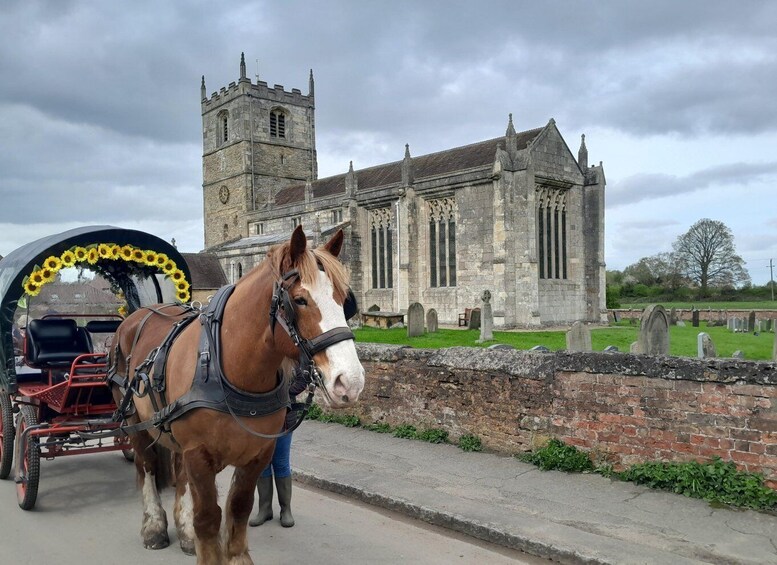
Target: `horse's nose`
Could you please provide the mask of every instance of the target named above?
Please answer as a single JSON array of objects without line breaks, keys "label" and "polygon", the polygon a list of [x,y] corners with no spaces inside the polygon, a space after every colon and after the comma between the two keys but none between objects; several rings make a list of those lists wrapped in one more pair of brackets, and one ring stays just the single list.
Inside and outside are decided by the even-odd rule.
[{"label": "horse's nose", "polygon": [[335,395],[339,398],[340,402],[345,403],[349,403],[350,399],[348,395],[348,388],[344,382],[344,375],[341,373],[336,376],[333,383],[333,391]]}]

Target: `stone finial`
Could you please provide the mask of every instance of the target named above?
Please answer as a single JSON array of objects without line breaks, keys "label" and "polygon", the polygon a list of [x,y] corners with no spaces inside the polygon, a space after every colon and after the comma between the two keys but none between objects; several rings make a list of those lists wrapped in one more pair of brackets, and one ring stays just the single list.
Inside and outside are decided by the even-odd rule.
[{"label": "stone finial", "polygon": [[246,75],[246,67],[244,55],[244,52],[241,52],[240,71],[240,80],[244,80],[247,78]]},{"label": "stone finial", "polygon": [[584,171],[588,168],[588,153],[587,148],[585,142],[585,134],[581,134],[581,144],[578,153],[578,163],[580,168]]},{"label": "stone finial", "polygon": [[406,144],[404,157],[401,168],[402,170],[402,186],[410,186],[413,184],[414,178],[413,164],[409,149],[409,144]]},{"label": "stone finial", "polygon": [[353,167],[353,163],[352,159],[349,163],[349,168],[348,173],[353,174],[354,171]]},{"label": "stone finial", "polygon": [[171,240],[171,245],[175,248],[177,248],[176,241],[174,237]]},{"label": "stone finial", "polygon": [[349,169],[345,177],[346,198],[355,198],[355,195],[358,189],[358,180],[353,168],[353,162],[350,160]]},{"label": "stone finial", "polygon": [[509,112],[509,117],[508,124],[506,132],[506,137],[516,136],[516,131],[513,124],[513,114]]},{"label": "stone finial", "polygon": [[201,86],[201,100],[203,100],[207,99],[207,95],[204,75],[202,75]]},{"label": "stone finial", "polygon": [[309,91],[308,96],[314,96],[314,82],[313,71],[311,67],[309,77]]}]

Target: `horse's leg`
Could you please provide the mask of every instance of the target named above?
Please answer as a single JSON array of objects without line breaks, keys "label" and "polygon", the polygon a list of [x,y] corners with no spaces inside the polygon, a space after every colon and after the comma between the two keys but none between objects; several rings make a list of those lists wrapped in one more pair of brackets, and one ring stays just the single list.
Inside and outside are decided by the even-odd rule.
[{"label": "horse's leg", "polygon": [[225,536],[225,546],[226,556],[230,565],[252,565],[254,561],[249,557],[246,535],[248,519],[253,506],[255,485],[260,473],[264,467],[257,459],[245,466],[235,469],[226,505]]},{"label": "horse's leg", "polygon": [[224,558],[219,537],[221,518],[221,509],[218,505],[218,494],[215,483],[216,471],[216,465],[212,457],[203,446],[183,452],[183,466],[188,478],[188,484],[192,500],[194,530],[196,535],[195,542],[197,561],[198,565],[220,565],[224,563]]},{"label": "horse's leg", "polygon": [[183,552],[189,555],[195,555],[195,540],[193,500],[187,474],[183,465],[183,459],[181,455],[177,453],[174,456],[174,471],[176,479],[176,494],[174,510],[174,516],[179,542]]},{"label": "horse's leg", "polygon": [[141,532],[145,549],[161,549],[169,546],[169,539],[167,529],[167,519],[156,484],[157,454],[154,449],[146,449],[154,442],[147,432],[141,432],[132,436],[131,440],[135,456],[135,462],[139,485],[141,489],[143,498],[143,520]]}]

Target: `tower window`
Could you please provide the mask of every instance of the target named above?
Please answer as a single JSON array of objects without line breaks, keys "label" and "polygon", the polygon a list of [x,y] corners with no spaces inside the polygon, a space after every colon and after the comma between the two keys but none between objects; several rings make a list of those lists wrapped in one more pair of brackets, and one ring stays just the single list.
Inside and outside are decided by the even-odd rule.
[{"label": "tower window", "polygon": [[342,222],[343,218],[343,214],[342,209],[338,209],[340,210],[333,210],[332,213],[332,223],[335,224]]},{"label": "tower window", "polygon": [[218,114],[217,121],[217,145],[221,145],[229,141],[229,133],[228,112],[223,111]]},{"label": "tower window", "polygon": [[276,138],[286,138],[286,115],[280,110],[272,110],[270,114],[270,136]]},{"label": "tower window", "polygon": [[292,227],[295,228],[302,224],[302,216],[292,217]]}]

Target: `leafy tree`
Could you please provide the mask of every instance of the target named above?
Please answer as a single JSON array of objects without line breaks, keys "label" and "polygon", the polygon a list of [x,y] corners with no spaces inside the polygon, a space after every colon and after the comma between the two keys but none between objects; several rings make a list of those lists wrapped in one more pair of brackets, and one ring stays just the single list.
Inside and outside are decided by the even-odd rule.
[{"label": "leafy tree", "polygon": [[686,280],[680,267],[680,263],[673,253],[660,253],[655,255],[643,258],[624,269],[624,277],[633,277],[636,283],[651,287],[658,287],[672,293],[685,284]]},{"label": "leafy tree", "polygon": [[744,261],[736,252],[731,230],[722,222],[705,218],[698,221],[684,234],[678,237],[673,245],[675,257],[686,276],[700,287],[700,296],[707,296],[709,286],[722,287],[728,285],[732,286],[749,283],[750,278],[744,267]]}]

